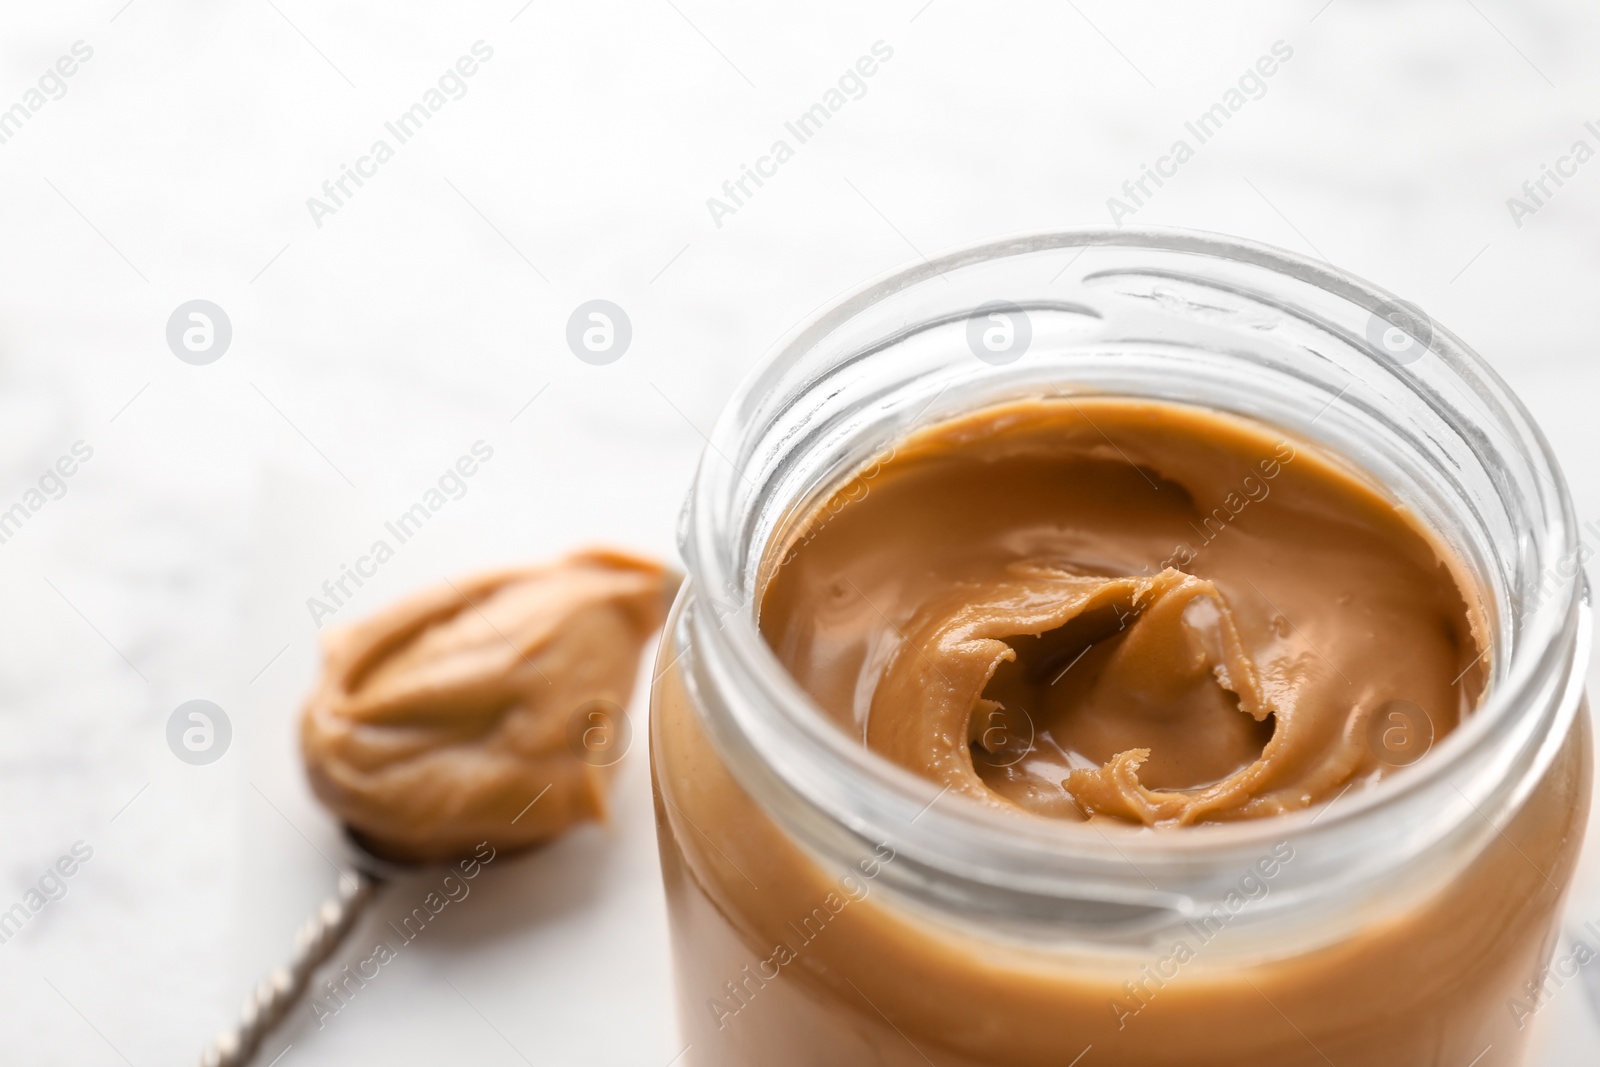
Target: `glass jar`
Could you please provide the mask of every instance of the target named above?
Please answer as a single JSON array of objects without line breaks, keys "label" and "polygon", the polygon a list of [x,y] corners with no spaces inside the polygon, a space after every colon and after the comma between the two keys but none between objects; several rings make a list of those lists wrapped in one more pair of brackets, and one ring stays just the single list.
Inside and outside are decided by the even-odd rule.
[{"label": "glass jar", "polygon": [[[689,577],[667,626],[652,692],[651,752],[687,1064],[1181,1065],[1518,1065],[1590,805],[1591,745],[1583,692],[1591,624],[1571,502],[1546,440],[1502,381],[1458,339],[1380,289],[1323,264],[1261,245],[1199,233],[1127,229],[1054,232],[980,244],[887,275],[827,307],[781,342],[730,401],[712,435],[683,516],[681,543]],[[1063,392],[1175,400],[1242,415],[1317,443],[1365,471],[1454,550],[1478,586],[1489,631],[1489,688],[1481,705],[1413,767],[1302,813],[1177,831],[1104,835],[1052,820],[1005,818],[950,799],[836,728],[783,668],[758,631],[758,605],[773,546],[911,429],[1004,401]],[[1010,324],[1002,352],[975,342],[987,322]]]}]

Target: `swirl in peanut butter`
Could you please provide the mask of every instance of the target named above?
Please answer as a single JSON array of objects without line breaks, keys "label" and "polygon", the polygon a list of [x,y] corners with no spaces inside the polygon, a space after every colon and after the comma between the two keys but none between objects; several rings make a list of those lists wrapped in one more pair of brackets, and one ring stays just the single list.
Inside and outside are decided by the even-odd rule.
[{"label": "swirl in peanut butter", "polygon": [[[1125,398],[1017,401],[917,432],[788,532],[766,577],[760,625],[778,657],[832,718],[872,749],[959,796],[1011,812],[1165,826],[1261,817],[1309,807],[1397,769],[1385,743],[1417,744],[1394,730],[1444,736],[1476,705],[1489,671],[1480,608],[1462,567],[1432,534],[1350,465],[1261,424],[1186,406]],[[1381,720],[1397,706],[1412,710],[1391,729]]]}]

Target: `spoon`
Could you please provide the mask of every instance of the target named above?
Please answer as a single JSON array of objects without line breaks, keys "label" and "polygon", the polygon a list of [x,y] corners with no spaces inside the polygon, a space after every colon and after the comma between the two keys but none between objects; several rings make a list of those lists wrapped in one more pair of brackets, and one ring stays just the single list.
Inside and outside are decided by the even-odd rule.
[{"label": "spoon", "polygon": [[[548,565],[498,571],[424,591],[347,630],[330,633],[324,641],[324,671],[302,714],[302,752],[314,794],[338,817],[349,865],[354,871],[297,931],[288,963],[272,970],[247,997],[237,1025],[219,1034],[201,1055],[201,1067],[244,1067],[308,989],[316,971],[336,952],[387,882],[435,863],[449,862],[483,834],[508,852],[547,842],[584,818],[604,817],[608,770],[625,754],[631,734],[620,702],[628,699],[643,646],[664,617],[681,578],[653,561],[611,550],[590,548]],[[543,779],[549,782],[506,826],[498,821],[518,787]],[[556,794],[524,824],[516,825],[542,796]]]},{"label": "spoon", "polygon": [[353,873],[341,876],[339,886],[296,931],[290,960],[270,971],[245,999],[238,1023],[217,1035],[201,1055],[200,1067],[243,1067],[253,1059],[264,1040],[285,1018],[307,990],[316,971],[334,955],[386,884],[400,875],[419,868],[383,860],[364,849],[347,827],[342,837]]}]

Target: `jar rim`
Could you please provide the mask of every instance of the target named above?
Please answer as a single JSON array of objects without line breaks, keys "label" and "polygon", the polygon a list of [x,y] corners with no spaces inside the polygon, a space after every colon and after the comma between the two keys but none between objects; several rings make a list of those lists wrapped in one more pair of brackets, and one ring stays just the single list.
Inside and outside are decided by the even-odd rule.
[{"label": "jar rim", "polygon": [[[1517,618],[1516,636],[1502,670],[1475,711],[1420,761],[1346,799],[1266,818],[1107,839],[1052,820],[1006,818],[971,805],[936,805],[935,786],[868,749],[835,725],[786,670],[761,634],[754,588],[738,603],[750,567],[734,529],[741,478],[764,397],[829,333],[883,299],[948,272],[992,260],[1094,245],[1193,254],[1255,267],[1310,285],[1370,311],[1399,298],[1347,271],[1267,244],[1191,230],[1129,227],[1060,229],[980,241],[891,270],[822,305],[773,346],[733,394],[710,435],[684,512],[681,543],[691,584],[701,594],[732,594],[738,608],[693,631],[698,652],[745,694],[712,734],[726,738],[732,730],[793,790],[795,773],[813,776],[817,790],[850,779],[868,813],[832,812],[859,835],[870,836],[875,821],[916,812],[901,830],[908,844],[937,854],[941,841],[983,835],[1008,839],[985,847],[984,857],[1038,855],[1066,848],[1104,873],[1117,865],[1178,871],[1200,859],[1249,856],[1283,838],[1324,838],[1447,783],[1476,807],[1488,794],[1452,776],[1494,760],[1496,747],[1540,747],[1539,733],[1560,732],[1560,717],[1575,714],[1588,655],[1586,598],[1580,570]],[[1533,540],[1541,567],[1576,556],[1578,541],[1574,508],[1553,451],[1525,407],[1493,369],[1457,337],[1436,325],[1429,348],[1490,412],[1535,475],[1533,509],[1543,522],[1517,532]]]}]

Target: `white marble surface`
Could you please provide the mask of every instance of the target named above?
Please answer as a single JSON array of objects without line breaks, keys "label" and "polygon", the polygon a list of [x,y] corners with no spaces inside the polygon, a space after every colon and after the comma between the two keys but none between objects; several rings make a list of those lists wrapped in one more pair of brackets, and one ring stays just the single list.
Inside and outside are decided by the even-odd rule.
[{"label": "white marble surface", "polygon": [[[1107,220],[1106,201],[1279,39],[1294,58],[1135,218],[1242,234],[1328,258],[1409,297],[1474,344],[1524,396],[1561,454],[1581,515],[1600,519],[1594,408],[1600,369],[1591,352],[1600,162],[1588,164],[1518,229],[1505,201],[1600,118],[1600,15],[1573,0],[1052,3],[735,4],[685,0],[570,5],[514,0],[354,5],[297,0],[64,0],[0,7],[0,110],[81,40],[94,54],[0,149],[0,510],[81,439],[94,455],[0,551],[0,909],[81,839],[94,855],[0,953],[0,1061],[36,1064],[169,1064],[191,1060],[331,884],[332,826],[310,799],[296,764],[291,723],[316,661],[307,600],[477,439],[494,445],[494,461],[354,598],[353,614],[441,576],[602,538],[670,555],[677,511],[708,426],[735,382],[789,325],[840,290],[917,254],[998,233]],[[349,1062],[664,1065],[677,1054],[644,759],[636,748],[618,789],[616,824],[494,868],[325,1029],[304,1013],[267,1050],[285,1067]],[[716,227],[704,203],[880,39],[894,58],[737,213]],[[319,228],[305,202],[481,39],[494,55],[435,117]],[[611,367],[580,364],[562,343],[567,315],[594,296],[616,300],[633,318],[634,346]],[[164,724],[176,704],[199,696],[228,710],[235,738],[220,762],[193,768],[167,750]],[[235,340],[212,366],[179,363],[163,341],[168,315],[194,297],[226,308]],[[1542,1064],[1593,1064],[1600,1037],[1574,984],[1539,1015]],[[1592,862],[1574,914],[1600,919]],[[410,909],[421,883],[395,888],[379,915]]]}]

